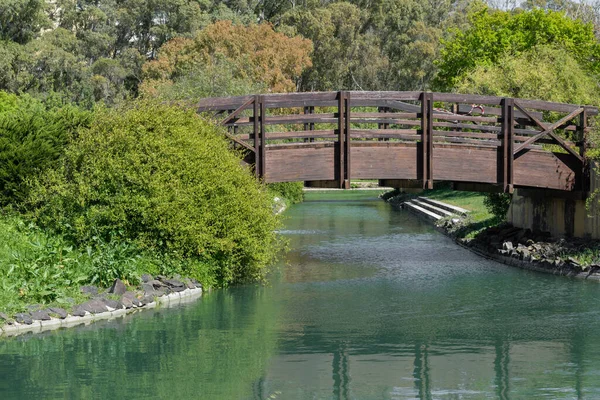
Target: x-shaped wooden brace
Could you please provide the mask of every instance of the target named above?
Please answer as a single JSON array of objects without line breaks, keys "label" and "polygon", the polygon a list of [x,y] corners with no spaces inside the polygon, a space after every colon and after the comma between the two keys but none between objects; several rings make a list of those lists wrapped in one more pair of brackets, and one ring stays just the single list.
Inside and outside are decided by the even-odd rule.
[{"label": "x-shaped wooden brace", "polygon": [[543,123],[530,113],[522,106],[515,101],[514,105],[538,126],[542,131],[528,139],[514,150],[514,155],[522,151],[532,144],[545,136],[549,136],[569,153],[578,159],[581,163],[585,162],[583,157],[569,146],[564,140],[554,133],[554,130],[580,114],[585,110],[581,107],[574,110],[566,116],[562,118],[558,121],[550,125],[547,125]]},{"label": "x-shaped wooden brace", "polygon": [[[245,102],[239,107],[220,122],[220,125],[225,125],[238,115],[240,113],[254,103],[255,100],[254,97]],[[227,137],[234,142],[251,151],[256,152],[256,149],[252,146],[228,133],[225,133]]]}]

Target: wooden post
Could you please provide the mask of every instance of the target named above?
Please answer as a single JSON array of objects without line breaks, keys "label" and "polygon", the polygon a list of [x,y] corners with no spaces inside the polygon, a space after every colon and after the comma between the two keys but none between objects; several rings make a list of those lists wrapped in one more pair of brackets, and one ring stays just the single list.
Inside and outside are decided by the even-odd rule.
[{"label": "wooden post", "polygon": [[344,189],[347,181],[346,178],[346,172],[345,168],[346,164],[346,137],[345,133],[346,125],[346,98],[347,92],[341,91],[338,94],[338,187]]},{"label": "wooden post", "polygon": [[[310,114],[314,114],[314,106],[305,106],[303,110],[304,115]],[[304,123],[304,130],[307,131],[313,131],[315,126],[314,122],[309,122],[311,123]],[[305,137],[304,142],[314,142],[314,138],[306,138]]]},{"label": "wooden post", "polygon": [[513,150],[514,144],[514,99],[510,98],[504,98],[502,101],[502,140],[503,160],[502,164],[503,172],[503,189],[505,193],[513,193],[514,189],[513,179],[514,175],[513,165],[514,163],[514,154]]},{"label": "wooden post", "polygon": [[265,130],[266,110],[266,105],[264,100],[264,96],[259,96],[260,112],[260,149],[259,153],[260,157],[260,178],[264,180],[266,173],[266,134]]},{"label": "wooden post", "polygon": [[344,107],[345,117],[344,115],[345,127],[344,154],[345,170],[345,174],[344,189],[350,189],[351,173],[351,119],[350,92],[345,92],[344,99],[345,102]]},{"label": "wooden post", "polygon": [[259,128],[259,96],[255,94],[253,105],[253,129],[254,141],[255,163],[255,174],[257,178],[261,177],[260,173],[261,173],[260,159],[259,154],[260,145]]},{"label": "wooden post", "polygon": [[433,93],[422,92],[421,97],[421,134],[422,156],[422,181],[424,189],[433,189],[433,109]]},{"label": "wooden post", "polygon": [[[582,158],[586,161],[587,139],[587,124],[588,116],[587,109],[582,106],[583,110],[579,117],[579,123],[577,128],[579,135],[578,139],[580,143],[579,152]],[[583,163],[582,177],[582,181],[579,187],[582,191],[587,192],[590,188],[590,181],[589,166],[587,161]]]}]

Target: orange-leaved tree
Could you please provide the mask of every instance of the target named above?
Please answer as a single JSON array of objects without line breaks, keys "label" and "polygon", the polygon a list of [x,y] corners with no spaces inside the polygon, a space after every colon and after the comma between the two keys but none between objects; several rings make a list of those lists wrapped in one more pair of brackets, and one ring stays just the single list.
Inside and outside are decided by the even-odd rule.
[{"label": "orange-leaved tree", "polygon": [[144,81],[141,87],[142,95],[160,95],[182,82],[180,90],[197,85],[198,89],[193,97],[211,95],[240,94],[245,91],[284,92],[294,91],[302,71],[312,65],[310,57],[312,50],[312,42],[299,36],[290,37],[275,31],[270,24],[235,25],[230,21],[219,21],[201,30],[195,38],[175,38],[165,44],[160,48],[157,59],[147,62],[143,68]]}]

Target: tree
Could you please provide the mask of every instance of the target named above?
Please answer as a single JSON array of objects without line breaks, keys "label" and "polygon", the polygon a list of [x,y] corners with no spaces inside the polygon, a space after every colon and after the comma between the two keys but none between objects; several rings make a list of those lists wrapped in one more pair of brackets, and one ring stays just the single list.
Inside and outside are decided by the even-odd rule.
[{"label": "tree", "polygon": [[505,97],[527,98],[575,104],[600,104],[599,83],[595,76],[586,71],[569,52],[565,49],[550,45],[541,45],[517,55],[508,55],[501,59],[494,65],[477,67],[469,74],[463,77],[455,86],[456,91],[464,93],[473,93]]},{"label": "tree", "polygon": [[470,27],[464,31],[454,31],[454,37],[444,42],[439,63],[439,71],[435,83],[438,89],[448,90],[477,67],[495,65],[503,57],[520,54],[539,45],[553,44],[566,50],[586,69],[594,73],[600,72],[600,46],[595,38],[592,25],[568,18],[562,12],[546,11],[539,9],[529,11],[513,13],[502,11],[493,11],[484,6],[470,14]]},{"label": "tree", "polygon": [[304,68],[311,66],[310,54],[312,47],[311,41],[298,37],[289,37],[281,33],[275,32],[270,24],[250,25],[251,26],[234,25],[229,21],[220,21],[206,27],[192,39],[180,38],[173,39],[162,47],[156,60],[146,63],[143,68],[144,82],[142,91],[149,94],[166,82],[176,82],[203,71],[219,72],[215,67],[222,65],[226,67],[224,73],[234,78],[261,85],[271,92],[286,92],[296,90],[296,83]]},{"label": "tree", "polygon": [[45,0],[0,0],[0,40],[9,40],[20,44],[24,44],[28,42],[38,35],[42,29],[51,27],[50,22],[45,12]]},{"label": "tree", "polygon": [[314,65],[303,73],[300,88],[304,90],[337,90],[344,89],[367,90],[379,89],[385,70],[388,66],[388,59],[381,53],[379,39],[371,32],[365,32],[365,26],[369,15],[356,6],[346,2],[332,3],[327,7],[310,10],[295,10],[285,15],[282,19],[282,23],[288,27],[280,28],[292,34],[299,34],[311,40],[314,46],[312,60]]}]

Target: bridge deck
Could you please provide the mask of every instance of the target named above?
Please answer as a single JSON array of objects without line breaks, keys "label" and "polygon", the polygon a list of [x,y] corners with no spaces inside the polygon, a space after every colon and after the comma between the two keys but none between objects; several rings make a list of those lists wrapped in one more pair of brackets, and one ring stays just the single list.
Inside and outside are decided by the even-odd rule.
[{"label": "bridge deck", "polygon": [[491,185],[499,190],[510,192],[517,186],[568,191],[586,191],[585,141],[590,117],[599,114],[595,107],[486,96],[419,92],[316,92],[204,99],[198,106],[198,112],[214,111],[222,118],[221,124],[227,127],[234,144],[247,150],[246,160],[255,166],[256,174],[268,182],[303,181],[330,181],[341,187],[349,187],[350,179],[387,179],[419,182],[423,187],[431,187],[434,181],[466,182]]}]

